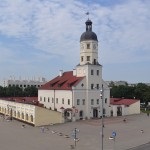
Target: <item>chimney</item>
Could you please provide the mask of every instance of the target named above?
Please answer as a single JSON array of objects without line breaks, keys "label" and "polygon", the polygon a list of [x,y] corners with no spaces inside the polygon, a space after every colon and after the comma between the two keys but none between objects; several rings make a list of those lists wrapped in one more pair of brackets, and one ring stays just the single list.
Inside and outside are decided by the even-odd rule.
[{"label": "chimney", "polygon": [[73,69],[73,76],[76,76],[76,69]]},{"label": "chimney", "polygon": [[63,70],[60,70],[59,75],[60,76],[64,75],[63,74]]}]

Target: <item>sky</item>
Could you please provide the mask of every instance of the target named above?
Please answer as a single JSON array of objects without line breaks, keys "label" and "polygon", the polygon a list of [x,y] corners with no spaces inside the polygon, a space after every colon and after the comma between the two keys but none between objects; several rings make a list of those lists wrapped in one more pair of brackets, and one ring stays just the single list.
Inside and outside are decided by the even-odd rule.
[{"label": "sky", "polygon": [[97,35],[99,43],[99,63],[103,65],[103,79],[107,81],[126,81],[129,83],[150,83],[150,0],[62,0],[4,0],[0,0],[0,80],[6,79],[13,77],[16,79],[31,79],[41,77],[45,77],[48,81],[59,74],[59,70],[68,71],[72,70],[79,64],[80,44],[80,37],[83,32],[85,32],[85,22],[88,17],[85,12],[90,12],[89,18],[93,21],[93,30]]}]

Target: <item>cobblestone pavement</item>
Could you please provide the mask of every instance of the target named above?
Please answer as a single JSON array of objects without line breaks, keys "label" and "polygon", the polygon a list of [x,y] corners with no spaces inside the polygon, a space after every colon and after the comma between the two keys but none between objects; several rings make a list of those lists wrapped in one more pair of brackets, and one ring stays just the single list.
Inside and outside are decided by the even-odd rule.
[{"label": "cobblestone pavement", "polygon": [[[101,119],[94,120],[94,119],[89,120],[85,120],[74,122],[45,126],[44,129],[39,127],[33,127],[29,125],[22,126],[23,123],[13,120],[12,122],[4,120],[0,117],[0,144],[1,150],[60,150],[58,149],[65,150],[69,149],[74,148],[75,141],[73,137],[74,133],[73,131],[76,127],[80,131],[77,134],[78,141],[76,141],[76,150],[101,150]],[[105,122],[104,131],[104,150],[126,150],[130,148],[134,147],[150,142],[150,118],[144,114],[137,115],[127,116],[126,115],[127,123],[122,122],[124,117],[104,118],[104,124]],[[115,141],[109,139],[109,138],[115,130],[116,136]]]}]

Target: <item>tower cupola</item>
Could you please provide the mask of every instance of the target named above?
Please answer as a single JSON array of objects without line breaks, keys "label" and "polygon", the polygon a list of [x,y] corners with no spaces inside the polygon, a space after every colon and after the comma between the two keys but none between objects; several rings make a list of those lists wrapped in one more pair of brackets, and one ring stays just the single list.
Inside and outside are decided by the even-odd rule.
[{"label": "tower cupola", "polygon": [[85,23],[86,25],[86,31],[82,34],[80,38],[80,42],[88,40],[91,40],[98,41],[97,36],[92,30],[92,21],[88,19]]},{"label": "tower cupola", "polygon": [[86,31],[83,33],[82,34],[80,38],[80,65],[87,65],[85,64],[97,65],[98,63],[98,41],[97,36],[92,30],[92,21],[89,19],[85,22],[86,26]]}]

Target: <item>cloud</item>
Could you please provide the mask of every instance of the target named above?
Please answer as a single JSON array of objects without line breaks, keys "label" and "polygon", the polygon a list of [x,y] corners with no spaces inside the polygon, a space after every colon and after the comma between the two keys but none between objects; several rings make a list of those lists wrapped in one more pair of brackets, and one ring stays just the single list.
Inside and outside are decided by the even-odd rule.
[{"label": "cloud", "polygon": [[[35,54],[38,58],[41,53],[44,52],[48,53],[51,56],[57,57],[56,60],[60,59],[59,55],[66,60],[66,64],[70,62],[73,64],[78,64],[79,60],[79,42],[80,36],[85,30],[85,25],[86,17],[85,13],[88,9],[88,4],[82,2],[78,0],[74,1],[74,0],[17,0],[14,1],[6,0],[1,2],[0,7],[0,34],[12,38],[16,38],[20,40],[26,41],[26,45],[30,46],[31,45],[34,50]],[[149,28],[150,24],[150,2],[147,0],[144,1],[140,0],[132,0],[117,4],[108,6],[102,5],[98,2],[90,3],[90,10],[92,10],[90,16],[93,22],[93,28],[94,32],[98,35],[99,43],[99,51],[100,62],[105,63],[113,63],[122,62],[126,63],[131,62],[137,62],[145,60],[149,60],[150,55],[149,46],[150,32]],[[48,57],[42,55],[43,60]]]}]

